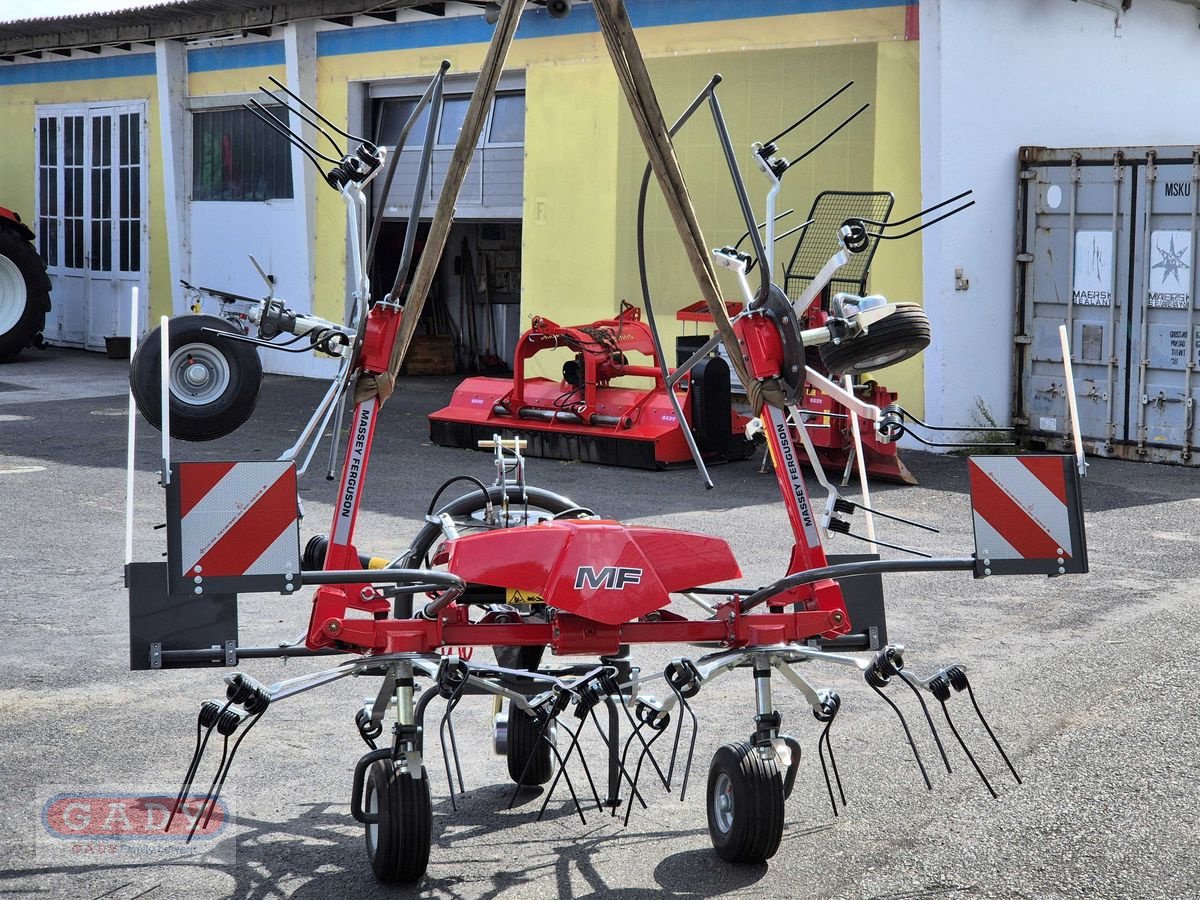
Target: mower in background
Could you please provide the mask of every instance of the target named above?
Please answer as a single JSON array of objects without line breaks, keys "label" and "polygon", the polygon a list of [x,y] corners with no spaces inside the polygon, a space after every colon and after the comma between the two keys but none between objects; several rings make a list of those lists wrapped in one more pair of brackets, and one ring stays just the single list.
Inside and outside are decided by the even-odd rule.
[{"label": "mower in background", "polygon": [[[752,454],[754,445],[743,436],[749,418],[733,408],[729,365],[718,355],[706,357],[670,386],[663,370],[653,364],[655,349],[652,333],[638,308],[624,301],[616,318],[565,327],[538,315],[518,342],[513,361],[514,378],[475,377],[464,380],[454,392],[450,405],[429,415],[431,440],[441,446],[472,448],[496,434],[527,441],[527,456],[651,469],[693,462],[684,431],[687,427],[706,462],[740,459]],[[561,381],[527,375],[527,363],[535,354],[564,347],[575,354],[563,364]],[[634,353],[649,357],[651,364],[637,364],[630,359]],[[674,391],[677,406],[667,392]]]}]

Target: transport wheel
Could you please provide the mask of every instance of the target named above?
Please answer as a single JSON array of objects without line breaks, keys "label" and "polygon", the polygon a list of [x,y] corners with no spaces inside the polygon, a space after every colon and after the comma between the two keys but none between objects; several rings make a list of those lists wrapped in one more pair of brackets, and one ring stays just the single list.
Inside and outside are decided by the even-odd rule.
[{"label": "transport wheel", "polygon": [[896,303],[893,314],[872,324],[867,333],[845,340],[839,344],[827,344],[820,348],[821,359],[827,369],[834,375],[855,374],[879,370],[915,356],[929,345],[931,337],[930,326],[924,309],[916,303]]},{"label": "transport wheel", "polygon": [[717,854],[728,862],[742,864],[758,864],[770,858],[776,853],[781,840],[784,820],[784,793],[782,779],[773,754],[764,759],[749,742],[725,744],[717,750],[710,765],[707,793],[707,814],[710,837]]},{"label": "transport wheel", "polygon": [[[542,737],[538,720],[510,704],[507,726],[507,763],[509,775],[513,782],[525,786],[545,784],[553,774],[553,756],[551,744]],[[548,728],[545,736],[553,740],[553,724]]]},{"label": "transport wheel", "polygon": [[[262,381],[262,366],[254,346],[217,336],[213,331],[237,334],[237,329],[221,318],[203,315],[189,315],[173,319],[170,324],[170,355],[168,374],[170,394],[170,423],[172,436],[189,441],[211,440],[231,433],[247,421],[256,405]],[[140,342],[131,362],[130,383],[139,411],[155,427],[161,429],[161,344],[160,329],[155,329]]]},{"label": "transport wheel", "polygon": [[41,258],[32,244],[10,224],[0,225],[0,362],[13,361],[24,348],[34,344],[40,345],[40,334],[44,328],[46,312],[50,309],[49,292],[51,285]]},{"label": "transport wheel", "polygon": [[372,765],[366,782],[365,810],[368,815],[377,818],[377,822],[365,826],[365,844],[375,877],[382,883],[413,883],[427,871],[432,839],[432,813],[429,783],[423,767],[418,778],[399,770],[392,760],[379,760]]}]

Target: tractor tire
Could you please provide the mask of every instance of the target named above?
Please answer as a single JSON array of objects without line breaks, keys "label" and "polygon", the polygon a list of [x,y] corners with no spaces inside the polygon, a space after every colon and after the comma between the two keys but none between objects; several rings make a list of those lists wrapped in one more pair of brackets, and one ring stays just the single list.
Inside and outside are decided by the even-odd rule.
[{"label": "tractor tire", "polygon": [[12,227],[0,223],[0,362],[11,362],[25,347],[41,344],[41,333],[45,326],[46,315],[50,308],[50,281],[46,273],[44,264],[35,247]]},{"label": "tractor tire", "polygon": [[[261,362],[254,346],[221,337],[213,332],[238,333],[234,327],[219,317],[187,314],[170,322],[170,359],[168,370],[171,436],[189,441],[206,441],[228,435],[248,420],[256,405],[263,378]],[[161,329],[154,329],[139,344],[130,364],[130,384],[139,412],[156,428],[161,429]]]},{"label": "tractor tire", "polygon": [[832,375],[857,374],[879,370],[915,356],[929,345],[931,337],[930,326],[924,309],[916,303],[896,303],[894,313],[874,323],[865,334],[844,340],[839,344],[828,344],[820,348],[821,360]]},{"label": "tractor tire", "polygon": [[418,777],[398,770],[392,760],[378,760],[371,767],[366,785],[365,810],[377,820],[366,826],[365,835],[366,850],[376,879],[384,884],[411,884],[419,880],[427,871],[432,839],[432,803],[427,773],[422,769]]}]

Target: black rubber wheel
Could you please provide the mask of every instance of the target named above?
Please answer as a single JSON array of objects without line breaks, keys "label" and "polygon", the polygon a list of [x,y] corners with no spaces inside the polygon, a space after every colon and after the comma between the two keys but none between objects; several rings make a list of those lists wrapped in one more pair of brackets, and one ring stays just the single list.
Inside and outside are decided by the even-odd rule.
[{"label": "black rubber wheel", "polygon": [[413,883],[424,875],[428,865],[432,839],[432,810],[429,783],[423,769],[419,778],[397,770],[396,764],[390,760],[378,760],[370,767],[365,790],[365,812],[377,817],[377,823],[365,825],[365,846],[375,877],[382,883]]},{"label": "black rubber wheel", "polygon": [[536,719],[510,704],[507,728],[507,765],[510,778],[515,784],[529,786],[545,784],[552,777],[554,759],[551,744],[546,738],[552,738],[550,731],[554,726],[550,726],[544,738],[540,733],[541,727]]},{"label": "black rubber wheel", "polygon": [[723,744],[716,752],[709,769],[707,796],[707,814],[710,837],[718,856],[731,863],[756,864],[771,858],[777,851],[781,840],[784,821],[784,793],[783,782],[773,754],[765,759],[750,743]]},{"label": "black rubber wheel", "polygon": [[[169,325],[171,354],[169,367],[171,435],[190,442],[211,440],[231,433],[247,421],[256,405],[263,378],[262,367],[256,349],[250,345],[218,336],[213,331],[237,334],[237,329],[221,318],[202,315],[189,315],[173,319]],[[160,329],[155,329],[140,342],[131,361],[130,383],[139,411],[155,427],[161,429],[161,342]]]},{"label": "black rubber wheel", "polygon": [[40,343],[40,334],[44,330],[46,313],[50,310],[50,282],[41,258],[32,244],[8,224],[0,224],[0,362],[13,361],[24,348]]},{"label": "black rubber wheel", "polygon": [[855,374],[879,370],[915,356],[929,345],[931,338],[930,326],[924,309],[916,303],[895,303],[895,310],[891,315],[872,324],[866,333],[846,340],[839,344],[827,344],[820,348],[821,359],[827,369],[834,375]]}]

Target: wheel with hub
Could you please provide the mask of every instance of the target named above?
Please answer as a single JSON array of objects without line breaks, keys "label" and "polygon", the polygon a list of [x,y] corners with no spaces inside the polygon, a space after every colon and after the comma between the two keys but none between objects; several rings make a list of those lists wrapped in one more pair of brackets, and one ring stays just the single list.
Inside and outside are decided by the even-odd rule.
[{"label": "wheel with hub", "polygon": [[707,793],[707,815],[710,837],[717,854],[729,863],[756,864],[771,858],[777,851],[781,840],[784,820],[784,786],[773,752],[765,757],[748,742],[725,744],[717,750],[710,765]]},{"label": "wheel with hub", "polygon": [[[168,379],[170,394],[170,424],[172,436],[191,441],[203,441],[225,436],[240,427],[253,413],[261,387],[263,371],[256,349],[250,345],[222,337],[222,333],[239,334],[233,325],[216,316],[189,315],[172,320],[169,326],[170,344]],[[161,346],[160,329],[155,329],[140,342],[131,362],[130,383],[139,411],[154,426],[161,429]]]},{"label": "wheel with hub", "polygon": [[40,343],[40,335],[45,326],[45,318],[50,306],[50,283],[42,260],[30,240],[33,235],[20,223],[13,223],[6,219],[4,224],[0,224],[0,362],[12,361],[26,347]]},{"label": "wheel with hub", "polygon": [[507,766],[509,775],[514,783],[524,786],[543,785],[552,777],[554,760],[551,742],[553,738],[554,724],[550,725],[543,735],[540,721],[510,704],[507,725]]},{"label": "wheel with hub", "polygon": [[839,344],[828,344],[820,347],[820,356],[826,368],[834,375],[855,374],[879,370],[915,356],[930,344],[931,334],[928,319],[922,307],[914,303],[896,303],[892,314],[872,324],[866,333],[844,340]]},{"label": "wheel with hub", "polygon": [[427,871],[432,839],[432,811],[429,784],[423,767],[418,777],[399,770],[393,760],[380,760],[371,765],[365,788],[365,813],[376,821],[365,825],[365,846],[375,877],[382,883],[413,883]]}]

